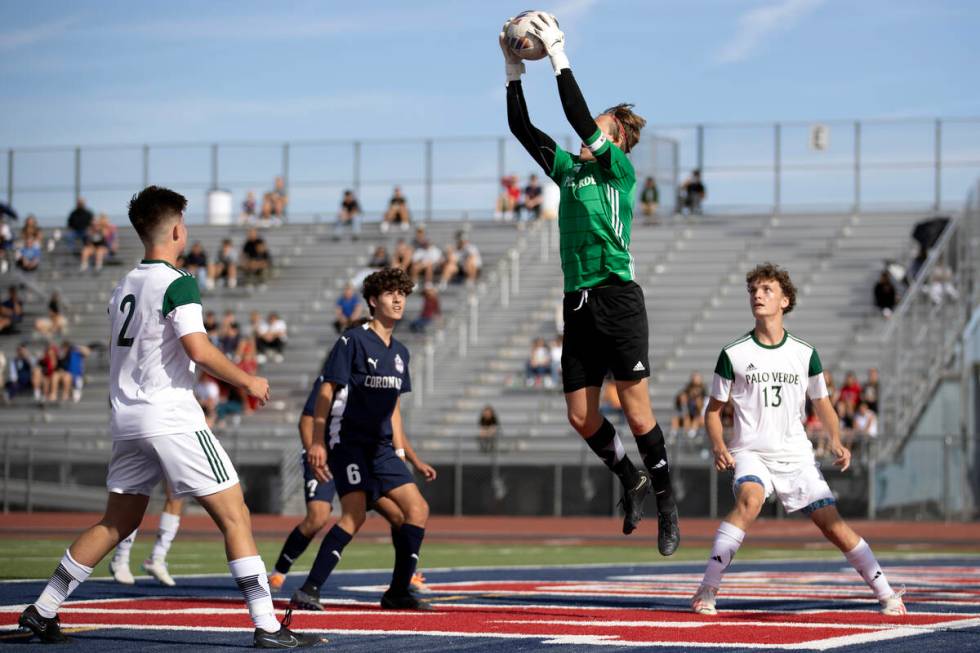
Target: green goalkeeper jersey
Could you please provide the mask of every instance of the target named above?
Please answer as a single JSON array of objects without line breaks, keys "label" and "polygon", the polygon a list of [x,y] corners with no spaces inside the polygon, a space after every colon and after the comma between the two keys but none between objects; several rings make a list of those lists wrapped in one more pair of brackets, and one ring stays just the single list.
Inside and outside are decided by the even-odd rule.
[{"label": "green goalkeeper jersey", "polygon": [[629,250],[631,236],[632,210],[636,184],[635,170],[628,157],[598,132],[589,140],[593,148],[600,141],[604,141],[594,152],[596,156],[609,155],[611,164],[608,170],[595,161],[583,161],[578,157],[557,147],[550,176],[560,187],[559,223],[560,237],[560,252],[565,292],[601,285],[611,277],[617,277],[624,281],[632,281],[635,275],[633,260]]}]

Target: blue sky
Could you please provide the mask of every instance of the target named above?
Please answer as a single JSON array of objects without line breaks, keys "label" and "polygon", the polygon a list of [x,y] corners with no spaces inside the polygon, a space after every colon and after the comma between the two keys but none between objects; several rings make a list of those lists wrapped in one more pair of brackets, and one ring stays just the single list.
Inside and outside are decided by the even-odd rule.
[{"label": "blue sky", "polygon": [[[336,139],[506,134],[502,64],[495,37],[504,18],[528,7],[522,2],[253,2],[0,0],[0,148],[29,145],[253,140]],[[560,0],[539,5],[559,16],[573,68],[593,111],[623,100],[633,101],[654,126],[714,122],[980,115],[980,90],[975,81],[980,62],[980,2],[941,0]],[[567,133],[548,63],[531,62],[525,84],[532,116],[539,126],[555,134]]]}]

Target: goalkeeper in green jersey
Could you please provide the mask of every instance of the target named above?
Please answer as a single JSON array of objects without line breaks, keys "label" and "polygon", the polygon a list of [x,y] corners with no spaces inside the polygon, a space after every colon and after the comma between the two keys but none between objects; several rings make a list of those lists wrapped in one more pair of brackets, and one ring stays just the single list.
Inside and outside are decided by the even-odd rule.
[{"label": "goalkeeper in green jersey", "polygon": [[[649,397],[648,323],[642,290],[635,281],[634,262],[629,250],[636,175],[627,154],[637,142],[646,120],[634,113],[630,104],[619,104],[593,118],[574,78],[564,48],[564,36],[553,16],[539,11],[531,17],[531,32],[543,42],[555,72],[559,94],[567,119],[583,142],[577,156],[565,151],[530,122],[521,84],[524,65],[506,44],[507,21],[499,38],[506,64],[508,121],[511,131],[560,190],[559,221],[561,262],[564,278],[564,343],[561,362],[568,417],[572,426],[623,483],[624,534],[630,534],[642,517],[643,501],[652,489],[656,496],[659,519],[658,548],[663,555],[673,554],[680,540],[663,433],[654,416]],[[649,475],[633,466],[612,424],[599,413],[600,390],[607,371],[612,373],[628,422]]]}]

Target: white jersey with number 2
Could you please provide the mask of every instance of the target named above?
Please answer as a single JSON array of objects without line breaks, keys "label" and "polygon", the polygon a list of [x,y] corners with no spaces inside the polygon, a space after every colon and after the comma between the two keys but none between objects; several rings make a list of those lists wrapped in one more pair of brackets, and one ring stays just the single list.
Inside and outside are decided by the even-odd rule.
[{"label": "white jersey with number 2", "polygon": [[806,396],[817,399],[828,395],[820,359],[814,347],[785,331],[782,341],[775,345],[764,345],[756,339],[753,331],[725,346],[720,354],[714,373],[711,396],[722,403],[732,399],[735,409],[734,435],[728,447],[732,454],[745,450],[758,454],[766,463],[792,465],[813,460],[813,450],[804,428]]}]

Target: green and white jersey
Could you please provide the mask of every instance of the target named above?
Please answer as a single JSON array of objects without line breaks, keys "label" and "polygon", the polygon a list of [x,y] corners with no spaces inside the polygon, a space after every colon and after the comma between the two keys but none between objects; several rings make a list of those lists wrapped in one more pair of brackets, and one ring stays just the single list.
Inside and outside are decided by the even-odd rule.
[{"label": "green and white jersey", "polygon": [[193,394],[196,379],[194,362],[190,360],[180,341],[181,336],[197,332],[205,333],[199,289],[193,277],[163,261],[143,260],[123,278],[113,292],[108,308],[111,326],[109,391],[111,412],[110,427],[113,439],[120,440],[193,432],[202,428],[205,423],[203,412]]},{"label": "green and white jersey", "polygon": [[769,463],[795,463],[813,458],[812,446],[804,429],[806,396],[817,399],[828,395],[820,359],[814,347],[785,331],[781,343],[772,346],[761,344],[752,331],[724,347],[719,356],[713,379],[711,396],[722,402],[732,399],[735,409],[734,437],[728,446],[732,454],[749,449]]},{"label": "green and white jersey", "polygon": [[602,284],[612,275],[626,281],[633,281],[635,274],[633,260],[629,250],[636,177],[634,168],[628,157],[597,130],[588,145],[596,156],[608,155],[612,164],[608,170],[595,161],[585,161],[557,147],[550,176],[560,187],[559,219],[561,264],[564,277],[564,291],[569,292]]}]

